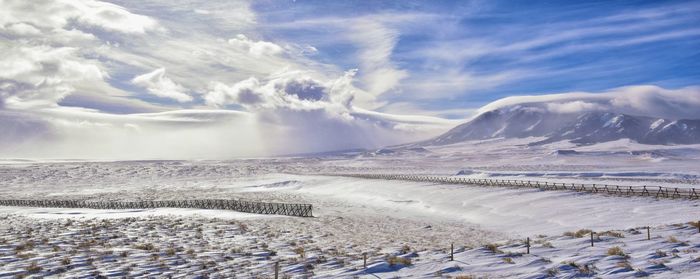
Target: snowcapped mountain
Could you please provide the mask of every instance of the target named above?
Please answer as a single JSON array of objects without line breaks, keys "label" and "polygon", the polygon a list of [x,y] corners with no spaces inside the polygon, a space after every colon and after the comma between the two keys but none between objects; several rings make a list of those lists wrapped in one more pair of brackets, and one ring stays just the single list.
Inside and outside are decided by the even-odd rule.
[{"label": "snowcapped mountain", "polygon": [[426,146],[431,145],[446,145],[471,140],[480,140],[494,138],[511,138],[542,137],[546,139],[530,144],[534,145],[566,140],[583,145],[612,141],[626,138],[644,144],[689,144],[700,143],[700,119],[696,120],[683,119],[677,120],[646,116],[633,115],[598,109],[563,110],[559,108],[568,104],[556,103],[529,103],[501,107],[481,113],[469,122],[459,125],[442,135],[421,144]]}]

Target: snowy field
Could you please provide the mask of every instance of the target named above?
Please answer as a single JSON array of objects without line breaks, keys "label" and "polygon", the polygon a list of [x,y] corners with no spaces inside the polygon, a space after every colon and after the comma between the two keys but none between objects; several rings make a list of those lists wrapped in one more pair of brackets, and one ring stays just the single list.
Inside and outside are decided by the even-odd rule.
[{"label": "snowy field", "polygon": [[[576,181],[610,181],[692,185],[698,172],[692,165],[694,153],[651,163],[638,158],[639,153],[611,154],[599,161],[582,158],[590,155],[563,155],[541,150],[525,151],[550,160],[512,160],[506,164],[506,150],[490,150],[490,155],[471,153],[458,157],[452,150],[435,148],[388,155],[378,152],[311,158],[254,159],[230,161],[38,162],[9,160],[0,165],[0,194],[3,198],[115,200],[213,198],[230,198],[266,201],[313,203],[315,218],[268,216],[213,210],[175,209],[131,210],[102,210],[0,207],[0,277],[18,276],[93,277],[102,276],[155,277],[272,278],[275,262],[279,262],[281,277],[337,277],[390,278],[399,277],[526,278],[591,276],[617,278],[636,276],[700,277],[700,234],[694,221],[700,219],[700,201],[613,197],[563,191],[547,191],[396,181],[369,180],[325,175],[352,172],[396,172],[454,174],[468,169],[471,176],[561,179]],[[531,238],[531,254],[525,254],[525,238]],[[449,260],[450,244],[455,244],[454,262]],[[590,236],[587,230],[595,230],[594,247],[590,247]],[[367,269],[363,268],[363,254],[367,254]],[[650,226],[651,240],[647,240],[646,226]],[[441,164],[424,164],[431,159]]]}]

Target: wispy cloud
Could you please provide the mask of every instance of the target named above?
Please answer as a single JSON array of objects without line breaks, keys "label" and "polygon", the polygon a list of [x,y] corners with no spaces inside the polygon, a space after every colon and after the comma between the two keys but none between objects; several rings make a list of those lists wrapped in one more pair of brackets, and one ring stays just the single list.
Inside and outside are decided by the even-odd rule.
[{"label": "wispy cloud", "polygon": [[[310,2],[269,3],[244,1],[130,1],[62,0],[32,1],[0,0],[0,97],[0,127],[13,127],[0,136],[1,153],[65,156],[75,154],[108,156],[132,148],[155,158],[186,145],[162,144],[178,137],[207,148],[208,155],[235,154],[240,156],[312,151],[354,147],[373,147],[432,136],[454,123],[439,117],[467,117],[479,105],[510,94],[557,92],[580,90],[595,91],[623,85],[672,81],[671,88],[697,84],[697,47],[700,40],[697,13],[700,8],[694,1],[668,4],[649,3],[639,7],[616,3],[592,3],[518,7],[496,2],[367,2],[362,5],[345,2],[321,4]],[[245,150],[225,146],[216,140],[256,146]],[[424,114],[430,117],[404,116],[396,114]],[[33,141],[44,148],[28,147]],[[124,145],[120,142],[132,142],[139,147]]]}]

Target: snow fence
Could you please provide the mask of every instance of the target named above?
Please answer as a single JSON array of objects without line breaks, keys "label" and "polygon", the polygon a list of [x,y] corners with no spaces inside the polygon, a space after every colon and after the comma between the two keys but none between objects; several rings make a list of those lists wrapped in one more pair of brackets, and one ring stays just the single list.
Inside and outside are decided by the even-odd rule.
[{"label": "snow fence", "polygon": [[45,200],[13,199],[0,199],[0,206],[35,207],[58,208],[78,208],[101,209],[137,209],[160,208],[188,208],[229,210],[248,213],[282,215],[302,217],[313,217],[312,208],[312,204],[271,203],[250,201],[219,199],[177,200],[126,201],[96,201],[74,200]]}]

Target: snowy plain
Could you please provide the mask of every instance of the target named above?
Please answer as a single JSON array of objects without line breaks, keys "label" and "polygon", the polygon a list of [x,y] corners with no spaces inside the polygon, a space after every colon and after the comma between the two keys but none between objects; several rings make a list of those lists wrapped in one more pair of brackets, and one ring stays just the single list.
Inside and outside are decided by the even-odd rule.
[{"label": "snowy plain", "polygon": [[[475,177],[500,177],[640,185],[697,185],[699,154],[696,146],[656,147],[617,142],[596,146],[579,147],[558,143],[542,147],[526,147],[513,140],[493,140],[460,145],[420,149],[411,148],[344,153],[321,156],[219,161],[145,161],[105,162],[5,160],[0,167],[0,194],[4,198],[114,200],[219,198],[312,203],[315,218],[300,218],[193,209],[111,210],[1,207],[0,212],[0,276],[96,277],[101,276],[155,277],[272,278],[274,264],[279,261],[281,277],[342,277],[391,278],[398,277],[527,278],[591,276],[609,278],[656,276],[663,278],[693,278],[700,275],[700,234],[695,223],[700,217],[700,201],[608,196],[569,192],[346,178],[342,173],[415,173],[454,175],[460,172]],[[531,254],[524,254],[527,237],[532,240]],[[455,261],[449,261],[450,244],[455,244]],[[591,248],[588,230],[593,230],[595,246]],[[368,256],[368,269],[363,268],[363,252]],[[651,240],[647,240],[646,226],[650,226]]]}]

